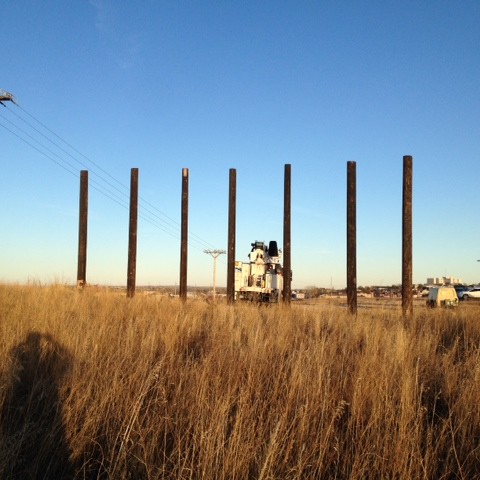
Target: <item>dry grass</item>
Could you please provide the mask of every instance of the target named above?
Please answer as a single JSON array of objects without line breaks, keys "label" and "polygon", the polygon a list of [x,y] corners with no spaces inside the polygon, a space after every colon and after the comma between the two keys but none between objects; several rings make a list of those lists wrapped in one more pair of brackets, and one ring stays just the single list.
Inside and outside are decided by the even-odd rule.
[{"label": "dry grass", "polygon": [[192,301],[183,306],[178,301],[166,298],[138,296],[132,300],[101,290],[76,291],[65,287],[0,286],[0,364],[2,368],[0,399],[0,478],[225,479],[296,479],[311,478],[366,479],[425,479],[480,478],[480,410],[478,406],[480,387],[480,307],[462,306],[456,311],[432,311],[418,307],[413,323],[404,326],[398,309],[361,310],[355,321],[336,305],[257,308],[250,305],[225,306]]}]

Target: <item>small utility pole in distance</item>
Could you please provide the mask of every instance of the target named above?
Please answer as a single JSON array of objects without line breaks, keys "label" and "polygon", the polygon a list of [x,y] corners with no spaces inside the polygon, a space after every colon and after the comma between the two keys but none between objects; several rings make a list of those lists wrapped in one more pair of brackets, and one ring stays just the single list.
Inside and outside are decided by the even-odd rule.
[{"label": "small utility pole in distance", "polygon": [[213,258],[213,297],[215,301],[216,295],[216,263],[217,259],[221,254],[225,254],[227,252],[224,250],[204,250],[204,253],[211,255]]}]

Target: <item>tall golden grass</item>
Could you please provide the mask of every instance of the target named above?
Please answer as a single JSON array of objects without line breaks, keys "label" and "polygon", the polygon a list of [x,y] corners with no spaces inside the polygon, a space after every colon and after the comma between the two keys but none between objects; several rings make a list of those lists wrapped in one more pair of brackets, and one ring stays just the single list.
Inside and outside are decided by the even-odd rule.
[{"label": "tall golden grass", "polygon": [[0,399],[0,478],[151,479],[324,479],[403,479],[480,478],[480,308],[470,305],[446,312],[417,307],[413,321],[405,325],[398,309],[361,309],[355,320],[340,306],[259,307],[252,305],[229,306],[189,300],[184,306],[176,299],[139,295],[132,299],[101,289],[76,290],[60,286],[0,286],[0,357],[2,368]]}]

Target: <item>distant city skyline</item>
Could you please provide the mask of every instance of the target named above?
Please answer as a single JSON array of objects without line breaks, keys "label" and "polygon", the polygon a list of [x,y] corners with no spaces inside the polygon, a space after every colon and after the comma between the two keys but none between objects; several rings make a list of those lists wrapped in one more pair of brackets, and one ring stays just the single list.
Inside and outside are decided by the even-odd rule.
[{"label": "distant city skyline", "polygon": [[461,278],[449,276],[444,276],[442,277],[428,277],[426,283],[429,285],[456,285],[463,284],[463,280]]}]

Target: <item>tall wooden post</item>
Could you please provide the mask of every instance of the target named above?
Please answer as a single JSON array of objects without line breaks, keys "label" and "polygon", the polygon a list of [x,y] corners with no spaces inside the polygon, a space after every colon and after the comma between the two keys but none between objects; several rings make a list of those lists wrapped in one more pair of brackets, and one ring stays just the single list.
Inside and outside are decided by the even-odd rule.
[{"label": "tall wooden post", "polygon": [[127,267],[127,297],[133,298],[135,294],[136,280],[136,266],[137,244],[138,209],[138,168],[131,168],[130,195],[130,203],[129,226],[128,266]]},{"label": "tall wooden post", "polygon": [[189,172],[188,168],[182,168],[182,190],[181,213],[181,241],[180,264],[180,297],[182,301],[186,301],[187,295],[187,268],[188,246],[188,202]]},{"label": "tall wooden post", "polygon": [[283,302],[290,305],[291,299],[291,282],[292,278],[291,265],[291,164],[285,164],[284,173],[284,215],[283,238],[283,274],[284,278],[283,293]]},{"label": "tall wooden post", "polygon": [[356,255],[356,162],[350,160],[347,164],[347,300],[349,312],[353,315],[357,315],[357,279],[356,266],[357,262]]},{"label": "tall wooden post", "polygon": [[86,272],[87,250],[87,236],[88,214],[88,171],[82,170],[80,173],[80,187],[79,210],[79,230],[78,253],[77,276],[77,287],[84,287],[86,284]]},{"label": "tall wooden post", "polygon": [[228,231],[227,278],[227,304],[233,304],[235,300],[235,254],[236,232],[236,169],[231,168],[229,171],[229,206],[228,227]]},{"label": "tall wooden post", "polygon": [[411,319],[413,315],[413,295],[412,272],[412,259],[413,255],[412,250],[412,206],[413,162],[412,156],[403,156],[403,205],[402,212],[403,216],[402,227],[402,306],[403,314],[405,319]]}]

